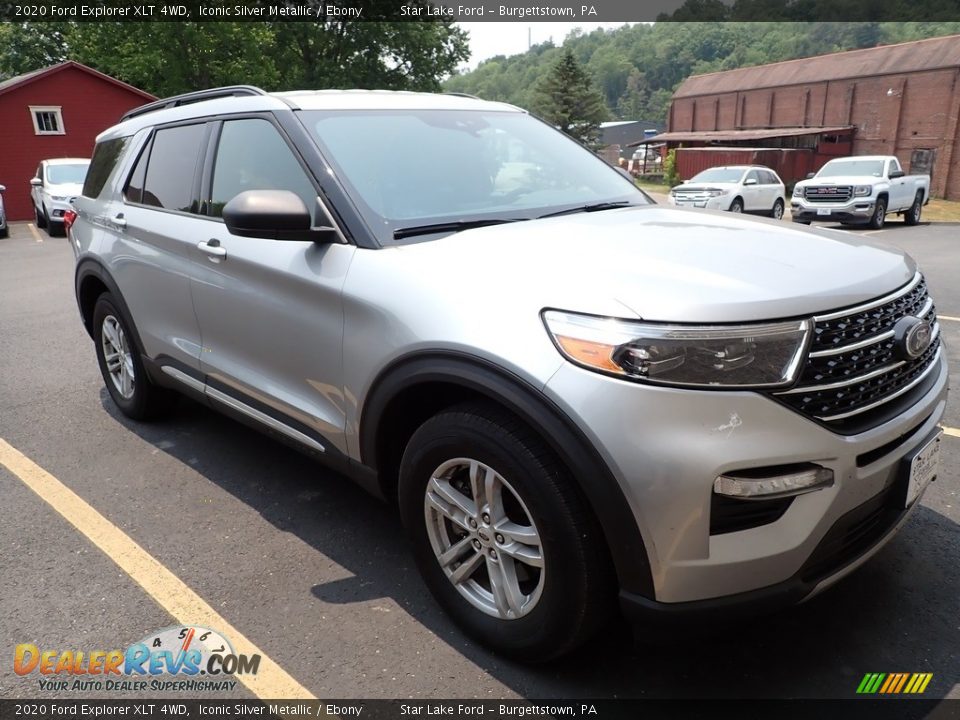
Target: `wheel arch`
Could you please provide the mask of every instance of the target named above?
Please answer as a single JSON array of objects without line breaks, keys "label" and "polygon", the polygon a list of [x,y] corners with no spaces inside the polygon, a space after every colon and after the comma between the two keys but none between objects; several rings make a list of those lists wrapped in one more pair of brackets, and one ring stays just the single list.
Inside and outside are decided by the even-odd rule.
[{"label": "wheel arch", "polygon": [[125,322],[129,328],[139,352],[144,355],[143,346],[135,323],[118,286],[105,266],[98,261],[89,258],[80,261],[77,266],[75,274],[75,293],[82,321],[89,336],[94,339],[93,316],[97,298],[104,292],[109,292],[118,308],[123,313]]},{"label": "wheel arch", "polygon": [[496,404],[522,420],[547,443],[567,469],[602,528],[607,550],[615,567],[621,589],[654,599],[653,582],[645,546],[629,505],[610,469],[573,421],[538,389],[516,375],[480,358],[464,354],[445,352],[428,352],[402,358],[383,371],[371,387],[362,408],[359,430],[361,463],[376,470],[382,492],[388,498],[395,498],[400,455],[413,432],[428,418],[443,409],[467,400],[485,400]]}]

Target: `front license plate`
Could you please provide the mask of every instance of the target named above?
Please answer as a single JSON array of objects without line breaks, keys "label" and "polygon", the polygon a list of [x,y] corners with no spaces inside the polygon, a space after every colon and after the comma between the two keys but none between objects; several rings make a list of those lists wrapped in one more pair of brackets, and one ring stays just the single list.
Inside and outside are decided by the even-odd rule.
[{"label": "front license plate", "polygon": [[938,432],[936,436],[920,449],[912,459],[910,463],[910,467],[905,505],[908,506],[912,504],[923,489],[937,476],[940,460],[940,443],[942,432]]},{"label": "front license plate", "polygon": [[817,215],[822,216],[827,216],[831,214],[831,210],[829,209],[827,209],[821,208],[817,210]]}]

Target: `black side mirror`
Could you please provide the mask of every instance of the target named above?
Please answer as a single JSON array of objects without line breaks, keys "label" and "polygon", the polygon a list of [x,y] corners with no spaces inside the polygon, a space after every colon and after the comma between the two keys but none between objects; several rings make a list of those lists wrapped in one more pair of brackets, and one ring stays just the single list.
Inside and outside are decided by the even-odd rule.
[{"label": "black side mirror", "polygon": [[903,177],[906,174],[901,170],[894,170],[896,171],[891,171],[889,174],[889,178],[892,179]]},{"label": "black side mirror", "polygon": [[313,226],[310,213],[302,199],[293,192],[284,190],[252,190],[239,193],[223,207],[222,215],[229,232],[239,236],[268,239],[322,242],[338,242],[342,238],[324,213],[320,213],[327,222],[324,226]]}]

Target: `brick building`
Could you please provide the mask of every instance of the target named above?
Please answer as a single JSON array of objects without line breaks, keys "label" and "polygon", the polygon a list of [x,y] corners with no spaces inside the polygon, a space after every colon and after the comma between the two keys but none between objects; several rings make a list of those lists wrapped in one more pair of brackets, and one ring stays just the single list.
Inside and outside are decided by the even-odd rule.
[{"label": "brick building", "polygon": [[27,220],[34,217],[29,184],[41,160],[60,157],[91,157],[97,134],[119,121],[121,115],[132,108],[154,100],[154,96],[79,63],[69,61],[0,81],[0,125],[3,129],[3,141],[0,156],[0,183],[7,187],[4,197],[8,220]]},{"label": "brick building", "polygon": [[816,170],[833,155],[895,154],[908,171],[932,174],[932,195],[960,201],[960,135],[957,128],[960,111],[960,36],[949,36],[689,77],[674,93],[668,119],[668,131],[652,139],[669,145],[786,148],[806,149],[811,170]]}]

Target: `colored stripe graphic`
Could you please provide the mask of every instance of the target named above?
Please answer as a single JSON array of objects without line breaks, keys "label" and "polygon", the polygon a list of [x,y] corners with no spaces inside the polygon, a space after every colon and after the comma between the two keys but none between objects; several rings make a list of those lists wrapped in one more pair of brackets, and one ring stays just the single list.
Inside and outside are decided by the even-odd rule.
[{"label": "colored stripe graphic", "polygon": [[933,678],[933,673],[867,673],[863,677],[856,690],[856,694],[920,694],[924,692]]}]

